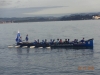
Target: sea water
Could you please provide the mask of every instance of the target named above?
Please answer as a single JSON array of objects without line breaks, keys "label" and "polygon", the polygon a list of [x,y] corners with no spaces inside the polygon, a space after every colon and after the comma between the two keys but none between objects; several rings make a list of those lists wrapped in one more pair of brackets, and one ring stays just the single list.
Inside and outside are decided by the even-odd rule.
[{"label": "sea water", "polygon": [[[61,21],[43,22],[35,22],[17,23],[12,23],[0,24],[0,75],[99,75],[100,71],[100,20],[80,20],[78,21]],[[26,48],[8,48],[8,45],[15,45],[16,43],[15,38],[16,40],[17,32],[19,29],[22,38],[24,41],[27,34],[29,35],[29,42],[34,42],[34,40],[40,39],[40,41],[47,39],[47,41],[50,41],[50,39],[55,39],[55,40],[59,38],[60,39],[69,39],[73,41],[75,39],[81,40],[84,36],[85,40],[89,39],[94,38],[94,48],[92,49],[60,49],[58,48],[54,49],[48,48],[50,49],[44,48],[32,48],[34,49]]]}]

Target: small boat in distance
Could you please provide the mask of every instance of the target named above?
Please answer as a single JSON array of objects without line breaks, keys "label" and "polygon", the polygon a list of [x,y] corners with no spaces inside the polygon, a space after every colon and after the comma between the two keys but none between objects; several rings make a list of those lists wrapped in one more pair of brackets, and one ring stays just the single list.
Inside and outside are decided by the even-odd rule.
[{"label": "small boat in distance", "polygon": [[93,49],[93,39],[84,40],[84,39],[80,41],[78,41],[75,39],[74,41],[70,41],[65,39],[66,40],[62,42],[62,39],[58,40],[60,39],[57,39],[56,43],[55,40],[51,40],[50,42],[47,42],[47,40],[44,41],[43,39],[42,42],[39,42],[39,39],[38,41],[30,42],[24,42],[20,40],[20,34],[18,30],[17,38],[16,39],[17,45],[23,48],[27,47],[30,48],[80,48],[84,49],[82,48],[86,49],[90,48]]}]

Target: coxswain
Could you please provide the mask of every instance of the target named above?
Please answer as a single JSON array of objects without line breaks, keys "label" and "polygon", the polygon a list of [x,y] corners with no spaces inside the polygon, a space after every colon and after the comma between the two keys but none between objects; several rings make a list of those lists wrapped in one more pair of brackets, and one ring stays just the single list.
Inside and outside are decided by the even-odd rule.
[{"label": "coxswain", "polygon": [[26,41],[27,43],[28,41],[28,34],[27,34],[25,39]]}]

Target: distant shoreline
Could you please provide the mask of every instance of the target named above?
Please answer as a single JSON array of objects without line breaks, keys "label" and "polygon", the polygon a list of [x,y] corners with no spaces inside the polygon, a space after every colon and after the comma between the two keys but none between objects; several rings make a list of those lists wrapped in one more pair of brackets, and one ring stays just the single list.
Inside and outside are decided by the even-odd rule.
[{"label": "distant shoreline", "polygon": [[[0,23],[1,24],[7,24],[18,23],[30,23],[28,22],[15,22],[9,23],[11,22],[7,23],[9,22],[5,23]],[[87,21],[85,20],[64,20],[67,21]],[[55,22],[53,21],[35,21],[38,22]],[[95,19],[87,19],[90,20],[97,20]],[[100,20],[99,18],[98,20]]]},{"label": "distant shoreline", "polygon": [[71,21],[84,20],[99,20],[100,18],[99,14],[91,14],[93,15],[87,14],[84,15],[80,14],[76,14],[67,16],[57,17],[30,17],[16,18],[17,17],[9,18],[0,18],[0,24],[9,23],[20,23],[25,22],[23,23],[28,22],[44,22],[57,21]]}]

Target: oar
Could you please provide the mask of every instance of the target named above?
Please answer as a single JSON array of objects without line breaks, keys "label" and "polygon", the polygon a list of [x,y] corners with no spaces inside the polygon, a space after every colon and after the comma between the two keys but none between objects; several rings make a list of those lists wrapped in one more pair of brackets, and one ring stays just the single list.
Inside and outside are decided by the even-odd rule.
[{"label": "oar", "polygon": [[9,48],[12,48],[16,45],[14,44],[12,45],[8,45]]},{"label": "oar", "polygon": [[35,48],[35,46],[30,46],[30,48]]},{"label": "oar", "polygon": [[45,47],[49,49],[52,47]]},{"label": "oar", "polygon": [[15,48],[19,48],[20,46],[21,45],[16,45]]},{"label": "oar", "polygon": [[13,46],[11,45],[7,46],[10,48],[13,48]]},{"label": "oar", "polygon": [[21,48],[27,48],[29,46],[24,46]]},{"label": "oar", "polygon": [[42,48],[44,47],[40,47],[38,48]]}]

